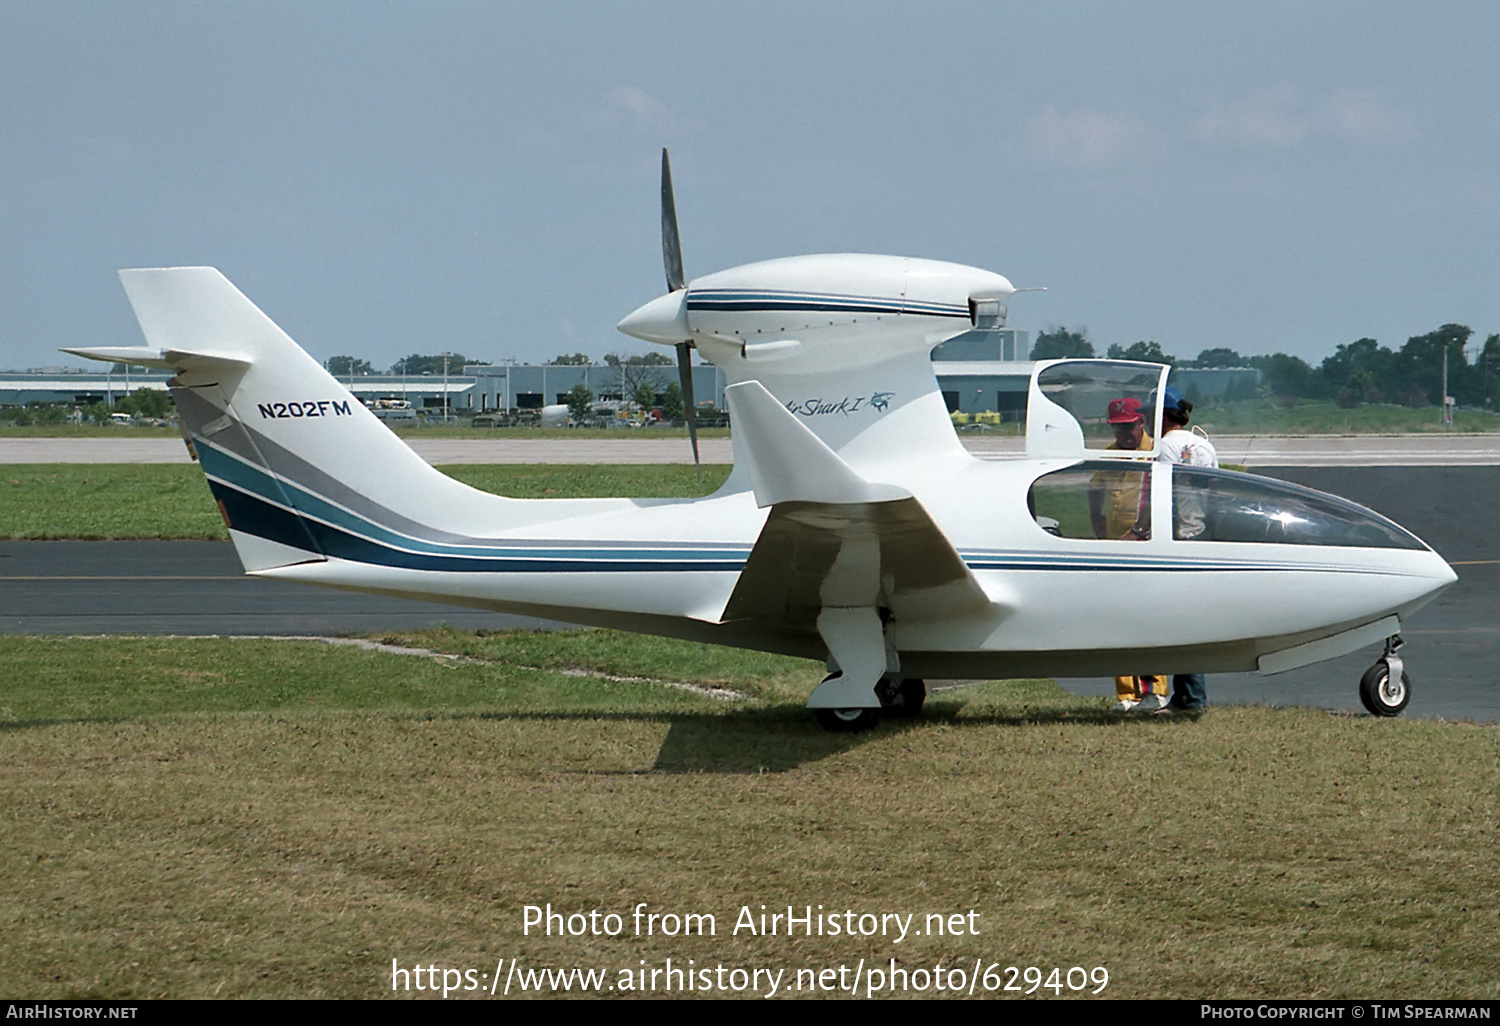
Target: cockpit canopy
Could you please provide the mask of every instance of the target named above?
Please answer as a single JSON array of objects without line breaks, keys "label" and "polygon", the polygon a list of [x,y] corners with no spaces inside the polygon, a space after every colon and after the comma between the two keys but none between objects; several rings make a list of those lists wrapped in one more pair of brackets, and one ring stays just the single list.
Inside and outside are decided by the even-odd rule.
[{"label": "cockpit canopy", "polygon": [[1095,460],[1047,473],[1034,481],[1028,494],[1028,507],[1040,528],[1060,538],[1146,542],[1151,539],[1155,505],[1161,501],[1170,472],[1172,536],[1173,540],[1426,550],[1427,546],[1399,525],[1360,505],[1304,486],[1232,471],[1158,463]]},{"label": "cockpit canopy", "polygon": [[[1029,386],[1027,426],[1027,455],[1035,457],[1154,458],[1161,431],[1161,399],[1170,368],[1161,364],[1107,360],[1064,360],[1038,363]],[[1134,447],[1121,443],[1115,427],[1133,416],[1139,417],[1144,428]]]},{"label": "cockpit canopy", "polygon": [[[1174,533],[1185,540],[1201,540],[1426,550],[1427,546],[1403,527],[1357,503],[1296,484],[1230,471],[1176,465],[1173,469]],[[1184,535],[1184,510],[1202,510],[1204,530],[1197,535]]]}]

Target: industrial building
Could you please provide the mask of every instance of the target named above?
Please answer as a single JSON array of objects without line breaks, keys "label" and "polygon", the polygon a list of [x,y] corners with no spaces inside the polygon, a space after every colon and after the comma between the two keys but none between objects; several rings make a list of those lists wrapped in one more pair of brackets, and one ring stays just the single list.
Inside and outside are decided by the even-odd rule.
[{"label": "industrial building", "polygon": [[[412,409],[439,413],[445,407],[461,416],[496,410],[533,409],[565,402],[567,394],[580,383],[602,400],[628,398],[641,380],[651,380],[659,392],[678,379],[675,365],[656,366],[468,364],[461,373],[442,375],[367,374],[338,379],[369,407],[384,399],[407,403]],[[1003,419],[1024,419],[1030,370],[1028,332],[1007,329],[966,332],[934,348],[933,367],[950,411],[972,414],[998,412]],[[54,367],[21,372],[0,372],[0,407],[35,405],[85,406],[100,402],[111,403],[140,388],[165,389],[168,373],[135,368],[128,372],[79,370]],[[1259,372],[1247,369],[1178,369],[1172,379],[1181,390],[1202,398],[1243,393],[1259,380]],[[723,409],[726,380],[718,368],[702,362],[692,368],[695,400]]]}]

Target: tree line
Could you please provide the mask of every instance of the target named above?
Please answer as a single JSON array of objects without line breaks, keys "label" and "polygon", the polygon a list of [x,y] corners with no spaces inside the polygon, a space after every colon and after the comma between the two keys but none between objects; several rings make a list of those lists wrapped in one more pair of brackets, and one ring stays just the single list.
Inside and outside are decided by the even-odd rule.
[{"label": "tree line", "polygon": [[[444,368],[445,354],[422,354],[414,353],[397,361],[384,373],[409,376],[442,375]],[[673,366],[674,360],[665,354],[654,352],[645,354],[631,354],[609,353],[603,357],[604,364],[613,367],[656,367]],[[368,360],[348,355],[335,355],[325,361],[325,368],[336,377],[362,376],[378,373]],[[545,364],[556,366],[581,366],[594,364],[594,359],[583,353],[558,354]],[[458,353],[448,353],[446,357],[448,374],[462,374],[467,364],[482,362]]]},{"label": "tree line", "polygon": [[[1346,408],[1363,404],[1397,403],[1415,407],[1437,405],[1442,397],[1443,355],[1446,350],[1448,392],[1460,406],[1488,406],[1494,404],[1500,385],[1500,334],[1489,335],[1472,363],[1465,351],[1475,332],[1467,326],[1449,323],[1428,334],[1411,337],[1396,351],[1368,337],[1339,346],[1316,367],[1299,357],[1280,352],[1267,355],[1243,356],[1228,348],[1207,348],[1190,361],[1165,353],[1156,341],[1141,341],[1129,346],[1110,345],[1103,355],[1107,358],[1157,362],[1183,368],[1250,367],[1260,371],[1262,389],[1277,397],[1333,400]],[[1083,332],[1060,327],[1040,332],[1030,353],[1031,360],[1100,356]]]},{"label": "tree line", "polygon": [[[110,421],[112,414],[125,413],[137,418],[167,419],[175,414],[174,406],[169,394],[163,389],[140,388],[115,400],[112,404],[102,401],[83,405],[78,408],[78,416],[82,421],[102,424]],[[33,403],[26,406],[0,408],[0,422],[19,426],[64,424],[74,416],[68,404]]]},{"label": "tree line", "polygon": [[[1367,337],[1342,345],[1317,365],[1287,353],[1245,356],[1225,347],[1206,348],[1191,360],[1168,353],[1155,341],[1140,341],[1128,346],[1111,343],[1101,355],[1083,331],[1060,326],[1039,332],[1029,356],[1034,359],[1105,357],[1163,363],[1182,368],[1251,367],[1260,372],[1261,389],[1276,397],[1335,401],[1342,406],[1393,403],[1416,407],[1435,405],[1442,399],[1443,352],[1448,356],[1448,392],[1460,406],[1500,406],[1500,334],[1489,335],[1472,363],[1466,351],[1475,332],[1467,326],[1450,323],[1426,334],[1409,338],[1399,349],[1392,350]],[[602,362],[623,372],[624,394],[635,399],[650,387],[659,395],[667,384],[672,357],[653,351],[646,354],[607,354]],[[392,364],[389,374],[441,375],[444,354],[412,354]],[[327,370],[339,377],[375,373],[369,361],[350,356],[334,356],[327,361]],[[560,354],[546,362],[550,365],[579,366],[595,362],[587,354]],[[449,374],[461,374],[469,358],[453,352],[447,356]]]}]

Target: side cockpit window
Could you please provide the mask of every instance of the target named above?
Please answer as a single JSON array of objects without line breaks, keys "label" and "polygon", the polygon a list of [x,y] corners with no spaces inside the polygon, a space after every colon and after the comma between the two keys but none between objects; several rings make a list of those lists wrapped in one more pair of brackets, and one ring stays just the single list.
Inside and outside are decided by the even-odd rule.
[{"label": "side cockpit window", "polygon": [[1426,549],[1421,541],[1395,523],[1355,503],[1297,485],[1233,472],[1178,466],[1173,468],[1173,527],[1175,539],[1186,541],[1215,541],[1382,548]]},{"label": "side cockpit window", "polygon": [[1100,461],[1079,465],[1045,475],[1034,482],[1028,494],[1028,508],[1041,529],[1060,537],[1069,538],[1138,541],[1150,538],[1151,514],[1151,484],[1150,465]]}]

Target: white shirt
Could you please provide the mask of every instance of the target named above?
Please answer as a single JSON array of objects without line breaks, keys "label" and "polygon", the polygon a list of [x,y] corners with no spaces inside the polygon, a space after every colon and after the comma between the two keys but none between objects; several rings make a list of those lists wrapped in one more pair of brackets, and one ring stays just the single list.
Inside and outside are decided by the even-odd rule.
[{"label": "white shirt", "polygon": [[[1183,428],[1177,428],[1164,433],[1160,440],[1158,461],[1171,463],[1214,468],[1218,467],[1217,451],[1207,439]],[[1174,537],[1180,540],[1189,540],[1202,536],[1206,528],[1206,510],[1205,497],[1194,489],[1174,488]]]},{"label": "white shirt", "polygon": [[1159,442],[1159,451],[1158,460],[1164,462],[1216,468],[1219,464],[1215,448],[1207,439],[1183,428],[1177,428],[1164,433]]}]

